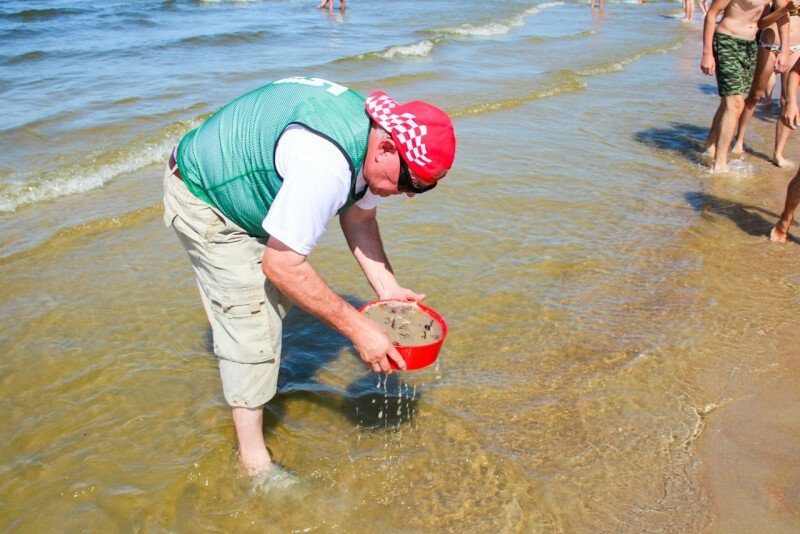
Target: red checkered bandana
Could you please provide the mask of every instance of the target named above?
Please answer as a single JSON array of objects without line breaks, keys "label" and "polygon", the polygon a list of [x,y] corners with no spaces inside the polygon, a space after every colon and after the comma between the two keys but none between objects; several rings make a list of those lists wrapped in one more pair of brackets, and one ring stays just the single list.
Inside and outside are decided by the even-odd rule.
[{"label": "red checkered bandana", "polygon": [[455,152],[455,136],[451,120],[445,112],[436,107],[421,101],[414,101],[401,105],[380,90],[369,95],[365,104],[366,110],[370,117],[391,134],[402,158],[413,173],[428,183],[435,182],[453,163]]}]

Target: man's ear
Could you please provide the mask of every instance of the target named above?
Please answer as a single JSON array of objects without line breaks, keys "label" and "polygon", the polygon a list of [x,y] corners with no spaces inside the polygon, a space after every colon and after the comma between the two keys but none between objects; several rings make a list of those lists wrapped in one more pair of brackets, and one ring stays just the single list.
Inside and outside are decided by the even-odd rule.
[{"label": "man's ear", "polygon": [[381,138],[378,145],[378,150],[381,155],[394,155],[397,151],[393,140],[388,138]]}]

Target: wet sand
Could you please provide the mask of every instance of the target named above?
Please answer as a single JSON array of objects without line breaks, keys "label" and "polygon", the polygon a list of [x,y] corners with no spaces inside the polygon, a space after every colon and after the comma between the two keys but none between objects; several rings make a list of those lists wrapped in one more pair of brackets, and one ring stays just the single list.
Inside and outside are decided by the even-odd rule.
[{"label": "wet sand", "polygon": [[443,334],[443,327],[437,320],[417,306],[400,302],[374,304],[364,309],[362,313],[383,327],[393,344],[401,346],[420,346],[429,345],[440,339]]},{"label": "wet sand", "polygon": [[[717,352],[725,356],[719,364],[696,373],[692,379],[704,390],[711,385],[719,391],[712,401],[701,409],[701,429],[697,441],[698,453],[713,512],[712,530],[716,532],[794,532],[800,527],[800,430],[800,405],[798,401],[800,363],[798,359],[797,314],[800,277],[797,273],[797,242],[786,246],[770,244],[759,269],[751,271],[736,265],[735,259],[727,255],[709,266],[708,277],[721,276],[740,297],[739,305],[724,311],[721,321],[740,324],[735,331],[718,339],[709,339],[708,353]],[[748,254],[760,239],[756,237],[748,244],[730,253]],[[745,224],[760,212],[753,209],[747,219],[732,217]],[[765,222],[751,228],[760,232],[767,226]]]},{"label": "wet sand", "polygon": [[700,451],[707,464],[705,477],[710,489],[716,520],[714,531],[720,532],[795,532],[800,522],[800,478],[797,467],[800,456],[797,445],[800,434],[800,408],[797,401],[800,369],[794,348],[779,355],[762,377],[730,388],[729,393],[731,399],[718,414],[707,422],[705,430],[707,437],[700,441]]}]

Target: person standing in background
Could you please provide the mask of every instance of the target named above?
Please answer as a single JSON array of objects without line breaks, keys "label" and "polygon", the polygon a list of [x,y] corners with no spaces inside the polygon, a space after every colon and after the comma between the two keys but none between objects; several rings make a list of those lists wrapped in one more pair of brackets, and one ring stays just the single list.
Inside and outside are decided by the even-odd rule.
[{"label": "person standing in background", "polygon": [[692,22],[694,18],[695,8],[695,1],[698,4],[704,17],[707,12],[706,0],[683,0],[684,12],[684,22]]},{"label": "person standing in background", "polygon": [[[333,12],[333,8],[334,0],[322,0],[318,7],[319,8],[324,9],[325,7],[329,7],[329,13],[332,14]],[[344,15],[346,8],[346,0],[340,0],[340,12]]]},{"label": "person standing in background", "polygon": [[[745,105],[744,96],[749,93],[754,76],[757,48],[755,39],[758,21],[769,6],[769,0],[714,0],[706,14],[703,33],[703,52],[700,67],[703,73],[710,76],[716,74],[720,102],[713,119],[706,143],[706,153],[713,158],[712,172],[728,172],[728,155],[738,122]],[[783,72],[788,68],[789,48],[785,46],[779,53],[775,65],[776,71]],[[777,22],[781,43],[789,43],[788,24],[784,17]],[[786,4],[786,0],[775,0],[779,8]],[[717,18],[721,13],[722,18],[717,25]]]}]

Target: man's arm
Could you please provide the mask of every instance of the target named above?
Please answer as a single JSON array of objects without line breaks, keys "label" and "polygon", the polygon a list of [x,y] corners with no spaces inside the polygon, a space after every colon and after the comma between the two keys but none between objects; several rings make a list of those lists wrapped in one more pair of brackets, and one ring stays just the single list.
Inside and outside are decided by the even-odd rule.
[{"label": "man's arm", "polygon": [[715,60],[713,54],[713,36],[716,26],[716,20],[719,14],[725,10],[732,0],[714,0],[705,15],[703,33],[703,52],[700,66],[703,73],[707,75],[714,75],[716,67]]},{"label": "man's arm", "polygon": [[390,341],[381,326],[362,315],[333,291],[306,260],[306,256],[299,254],[274,237],[269,237],[262,259],[262,269],[269,280],[296,304],[350,339],[356,348],[362,360],[374,371],[392,373],[388,358],[392,358],[402,370],[406,368],[405,362]]},{"label": "man's arm", "polygon": [[356,205],[352,205],[339,216],[340,223],[343,233],[354,256],[358,262],[379,299],[393,299],[418,302],[425,298],[425,294],[418,294],[399,285],[386,255],[380,236],[379,228],[376,216],[377,209],[365,210],[360,208]]}]

